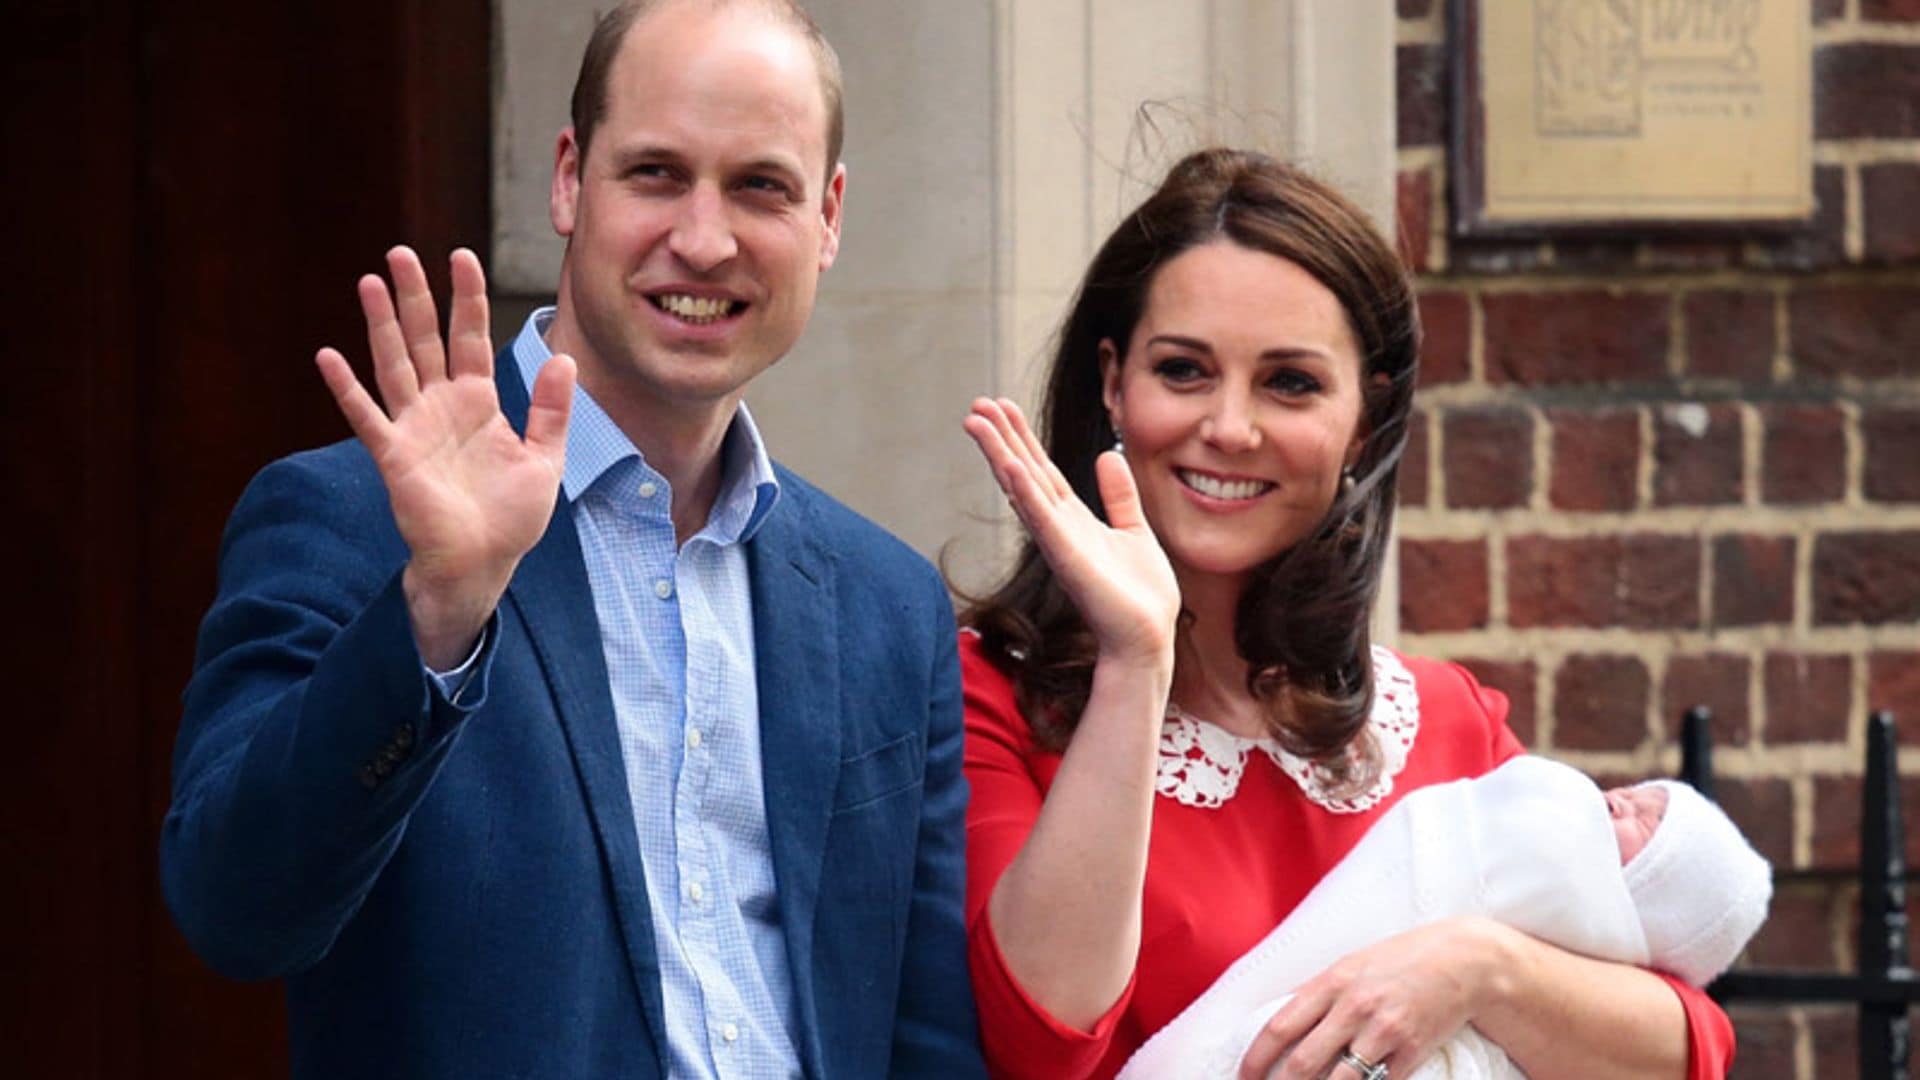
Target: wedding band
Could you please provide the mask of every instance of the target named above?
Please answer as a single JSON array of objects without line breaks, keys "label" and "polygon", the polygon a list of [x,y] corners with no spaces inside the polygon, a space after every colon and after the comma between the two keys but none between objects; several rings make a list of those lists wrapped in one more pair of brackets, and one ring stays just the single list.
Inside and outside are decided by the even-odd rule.
[{"label": "wedding band", "polygon": [[1386,1063],[1373,1064],[1360,1057],[1349,1047],[1340,1051],[1339,1062],[1359,1072],[1361,1080],[1389,1080],[1389,1071]]}]

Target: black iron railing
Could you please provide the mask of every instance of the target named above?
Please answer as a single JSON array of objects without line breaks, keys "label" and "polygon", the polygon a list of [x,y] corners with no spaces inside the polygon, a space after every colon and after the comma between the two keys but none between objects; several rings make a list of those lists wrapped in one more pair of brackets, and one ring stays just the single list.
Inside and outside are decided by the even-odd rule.
[{"label": "black iron railing", "polygon": [[[1856,973],[1746,969],[1727,972],[1707,989],[1720,1002],[1815,1003],[1855,1003],[1858,1009],[1859,1075],[1863,1080],[1907,1080],[1911,1041],[1908,1008],[1920,1000],[1920,984],[1908,962],[1908,922],[1905,905],[1906,877],[1896,735],[1892,714],[1882,711],[1869,716],[1862,802],[1859,929]],[[1715,797],[1708,709],[1699,706],[1688,711],[1683,721],[1681,778],[1710,798]]]}]

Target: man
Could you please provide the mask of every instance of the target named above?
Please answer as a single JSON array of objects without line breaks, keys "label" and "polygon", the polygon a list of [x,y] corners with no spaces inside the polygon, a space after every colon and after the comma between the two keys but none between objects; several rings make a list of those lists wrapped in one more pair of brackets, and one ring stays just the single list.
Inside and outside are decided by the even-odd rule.
[{"label": "man", "polygon": [[286,977],[294,1073],[301,1076],[968,1076],[981,1072],[963,957],[959,684],[951,611],[937,575],[916,555],[768,459],[740,397],[749,381],[791,348],[837,251],[843,194],[837,62],[806,16],[787,0],[655,0],[621,5],[596,28],[555,157],[551,220],[568,242],[556,299],[494,360],[479,262],[459,251],[446,341],[417,259],[403,248],[388,255],[394,290],[372,275],[359,283],[383,410],[330,348],[316,363],[359,439],[287,459],[261,473],[233,513],[175,758],[174,794],[163,837],[163,881],[173,914],[207,962],[236,977]]}]

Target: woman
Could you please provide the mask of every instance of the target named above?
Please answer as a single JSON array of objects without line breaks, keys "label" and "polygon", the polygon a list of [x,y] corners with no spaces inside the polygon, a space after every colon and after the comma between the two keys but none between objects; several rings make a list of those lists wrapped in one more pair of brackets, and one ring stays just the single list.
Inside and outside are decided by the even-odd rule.
[{"label": "woman", "polygon": [[[1482,774],[1522,749],[1504,724],[1506,702],[1457,667],[1372,648],[1366,627],[1386,549],[1416,364],[1418,328],[1410,283],[1390,248],[1352,206],[1325,186],[1259,154],[1214,149],[1186,158],[1109,239],[1090,266],[1063,331],[1046,392],[1044,447],[1011,402],[979,400],[965,423],[1031,536],[1009,580],[966,613],[970,953],[988,1059],[1000,1076],[1106,1076],[1275,926],[1401,793],[1426,784]],[[1251,1045],[1241,1075],[1259,1077],[1285,1053],[1282,1077],[1405,1077],[1443,1040],[1470,1022],[1533,1077],[1719,1076],[1731,1055],[1731,1026],[1709,999],[1671,978],[1569,954],[1484,919],[1435,923],[1352,954],[1306,984]]]}]

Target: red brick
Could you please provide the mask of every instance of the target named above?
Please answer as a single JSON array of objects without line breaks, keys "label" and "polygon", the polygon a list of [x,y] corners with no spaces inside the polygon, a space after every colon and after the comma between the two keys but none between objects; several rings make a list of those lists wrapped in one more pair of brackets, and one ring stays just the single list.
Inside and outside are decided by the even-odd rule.
[{"label": "red brick", "polygon": [[1790,867],[1792,858],[1794,807],[1791,781],[1781,778],[1735,779],[1719,778],[1715,785],[1715,799],[1758,852],[1777,868]]},{"label": "red brick", "polygon": [[1844,655],[1773,653],[1766,655],[1763,676],[1763,691],[1766,704],[1766,741],[1771,745],[1804,742],[1845,742],[1851,714],[1851,659]]},{"label": "red brick", "polygon": [[1797,1032],[1790,1013],[1778,1006],[1766,1005],[1736,1005],[1727,1010],[1733,1022],[1737,1050],[1727,1080],[1793,1080],[1797,1075]]},{"label": "red brick", "polygon": [[1533,486],[1533,419],[1526,410],[1510,408],[1476,408],[1450,411],[1444,414],[1442,462],[1447,506],[1454,508],[1495,509],[1526,506]]},{"label": "red brick", "polygon": [[1814,18],[1816,22],[1836,20],[1844,17],[1846,0],[1814,0],[1813,7]]},{"label": "red brick", "polygon": [[1903,22],[1920,21],[1920,0],[1861,0],[1860,13],[1862,19],[1868,21]]},{"label": "red brick", "polygon": [[1920,138],[1920,48],[1903,44],[1835,44],[1817,49],[1814,58],[1815,134],[1818,139],[1864,138]]},{"label": "red brick", "polygon": [[1421,18],[1427,16],[1432,10],[1435,0],[1396,0],[1396,12],[1398,17],[1408,19]]},{"label": "red brick", "polygon": [[1488,550],[1484,540],[1423,540],[1403,539],[1398,547],[1402,577],[1400,610],[1403,627],[1412,632],[1460,631],[1486,627],[1488,619]]},{"label": "red brick", "polygon": [[1415,410],[1409,416],[1407,442],[1397,472],[1398,490],[1400,505],[1410,507],[1425,507],[1429,497],[1428,471],[1430,438],[1428,414],[1422,410]]},{"label": "red brick", "polygon": [[1398,248],[1403,260],[1410,269],[1421,272],[1429,269],[1429,253],[1432,182],[1430,169],[1399,171],[1396,184],[1396,217]]},{"label": "red brick", "polygon": [[1404,147],[1441,144],[1445,138],[1445,125],[1447,69],[1444,50],[1439,45],[1400,45],[1396,50],[1397,145]]},{"label": "red brick", "polygon": [[1557,509],[1600,511],[1633,509],[1636,501],[1638,464],[1641,450],[1641,416],[1636,409],[1587,410],[1566,408],[1549,410],[1546,415],[1552,431],[1552,467],[1549,492],[1550,503]]},{"label": "red brick", "polygon": [[1771,292],[1756,290],[1710,289],[1690,292],[1683,298],[1682,309],[1687,329],[1688,373],[1699,376],[1738,379],[1748,382],[1765,382],[1771,378],[1772,358],[1776,348],[1775,297]]},{"label": "red brick", "polygon": [[1509,706],[1507,723],[1521,743],[1529,748],[1536,747],[1537,724],[1536,667],[1532,661],[1460,658],[1457,662],[1468,669],[1484,686],[1500,691],[1507,699]]},{"label": "red brick", "polygon": [[1465,293],[1449,291],[1422,291],[1418,298],[1422,334],[1419,385],[1426,386],[1465,381],[1469,376],[1470,317],[1470,301]]},{"label": "red brick", "polygon": [[1555,675],[1555,747],[1585,750],[1629,750],[1641,744],[1647,736],[1646,715],[1650,692],[1649,674],[1640,660],[1632,656],[1599,654],[1576,654],[1565,658]]},{"label": "red brick", "polygon": [[[1823,1079],[1827,1078],[1855,1077],[1860,1075],[1858,1041],[1858,1016],[1856,1007],[1849,1005],[1808,1006],[1805,1010],[1809,1039],[1813,1052],[1811,1076]],[[1852,967],[1850,955],[1846,967]]]},{"label": "red brick", "polygon": [[1756,242],[1750,250],[1747,261],[1756,267],[1807,270],[1845,265],[1848,261],[1845,245],[1846,223],[1845,169],[1836,165],[1816,165],[1813,176],[1814,214],[1805,225],[1792,230],[1779,239]]},{"label": "red brick", "polygon": [[1510,382],[1528,386],[1666,380],[1670,328],[1670,299],[1665,293],[1571,290],[1567,291],[1493,293],[1482,296],[1487,379],[1497,383]]},{"label": "red brick", "polygon": [[1861,429],[1864,446],[1863,492],[1868,499],[1885,502],[1920,502],[1920,408],[1866,408],[1861,417]]},{"label": "red brick", "polygon": [[1802,374],[1872,378],[1920,375],[1920,352],[1912,344],[1920,339],[1920,288],[1833,285],[1796,289],[1788,295],[1791,351],[1796,368]]},{"label": "red brick", "polygon": [[1920,257],[1920,165],[1902,163],[1865,165],[1860,169],[1863,221],[1864,256],[1870,261],[1895,262]]},{"label": "red brick", "polygon": [[[1872,711],[1887,710],[1895,714],[1902,743],[1920,743],[1920,651],[1898,651],[1885,650],[1872,652],[1868,658],[1868,709]],[[1920,815],[1920,807],[1915,807],[1915,813]]]},{"label": "red brick", "polygon": [[[1862,799],[1864,784],[1860,776],[1823,776],[1815,778],[1812,844],[1812,865],[1817,868],[1854,870],[1859,866],[1861,854],[1860,831],[1863,810]],[[1920,811],[1920,777],[1903,777],[1899,784],[1903,818],[1910,823]],[[1920,865],[1920,829],[1906,828],[1904,856],[1909,866]]]},{"label": "red brick", "polygon": [[1763,499],[1773,504],[1801,504],[1835,501],[1845,496],[1845,452],[1844,415],[1833,405],[1780,405],[1763,406],[1760,415],[1764,431],[1760,474]]},{"label": "red brick", "polygon": [[1716,628],[1792,622],[1794,611],[1795,538],[1788,536],[1730,535],[1717,537],[1713,543],[1713,624]]},{"label": "red brick", "polygon": [[1870,624],[1909,623],[1920,619],[1920,531],[1827,534],[1816,539],[1813,557],[1813,589],[1814,619],[1817,624],[1863,623]]},{"label": "red brick", "polygon": [[[1818,881],[1790,881],[1778,883],[1769,907],[1768,917],[1745,952],[1747,962],[1755,966],[1809,970],[1832,970],[1837,962],[1833,941],[1833,926],[1837,908],[1844,900],[1829,883]],[[1746,1058],[1749,1048],[1742,1041],[1737,1057]],[[1784,864],[1776,863],[1776,869],[1784,868]],[[1792,1076],[1792,1071],[1778,1075]]]},{"label": "red brick", "polygon": [[1751,742],[1752,728],[1749,695],[1750,660],[1743,656],[1728,654],[1671,657],[1663,683],[1661,713],[1671,732],[1678,733],[1683,714],[1694,706],[1706,706],[1712,711],[1711,734],[1715,746],[1743,746]]},{"label": "red brick", "polygon": [[1697,626],[1701,564],[1699,544],[1692,537],[1638,534],[1621,537],[1515,537],[1507,544],[1509,621],[1515,627],[1561,626],[1654,628],[1688,628]]},{"label": "red brick", "polygon": [[[1656,505],[1721,505],[1741,502],[1743,495],[1743,419],[1738,407],[1726,404],[1708,406],[1687,403],[1664,406],[1655,414],[1653,498]],[[1706,423],[1703,429],[1696,422],[1704,415]]]}]

